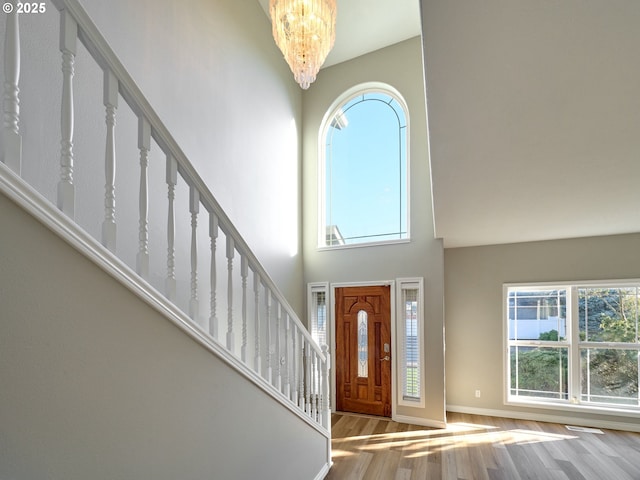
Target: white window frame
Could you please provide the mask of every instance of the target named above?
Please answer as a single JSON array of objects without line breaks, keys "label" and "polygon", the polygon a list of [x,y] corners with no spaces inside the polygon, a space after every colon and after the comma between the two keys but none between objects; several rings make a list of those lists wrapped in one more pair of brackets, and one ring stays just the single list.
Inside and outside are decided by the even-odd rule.
[{"label": "white window frame", "polygon": [[[411,242],[410,187],[411,180],[410,167],[410,157],[411,143],[409,109],[402,95],[396,89],[389,85],[381,82],[367,82],[355,86],[347,90],[334,101],[323,118],[319,132],[318,143],[318,190],[317,195],[318,205],[317,240],[318,250],[328,250],[366,247],[374,245],[384,245]],[[327,245],[326,238],[326,198],[325,194],[326,176],[326,150],[325,139],[332,120],[342,106],[358,95],[372,92],[388,94],[395,99],[404,111],[406,123],[406,175],[405,184],[406,196],[405,200],[406,206],[406,237],[401,239],[386,240],[337,245]]]},{"label": "white window frame", "polygon": [[[420,277],[414,277],[412,278],[398,278],[396,281],[396,323],[396,339],[397,343],[396,354],[396,362],[397,370],[396,381],[397,405],[402,406],[421,408],[425,408],[425,350],[424,346],[425,342],[424,331],[425,326],[424,311],[424,280]],[[418,327],[417,336],[418,340],[419,392],[419,398],[405,396],[404,387],[404,379],[406,374],[404,361],[406,340],[406,326],[404,322],[405,317],[404,313],[403,290],[417,290],[417,315]]]},{"label": "white window frame", "polygon": [[[618,344],[603,342],[581,342],[579,336],[578,289],[594,287],[637,287],[640,283],[640,279],[628,279],[612,280],[608,279],[570,282],[548,282],[510,283],[503,284],[503,396],[505,405],[520,406],[530,406],[546,409],[625,416],[640,418],[640,406],[618,405],[611,404],[607,405],[581,402],[580,348],[590,347],[605,347]],[[511,365],[510,358],[510,348],[514,342],[509,340],[509,310],[508,299],[509,289],[517,287],[543,289],[567,289],[566,314],[566,341],[548,342],[552,346],[568,346],[568,400],[545,399],[538,397],[524,397],[512,396],[510,392]],[[640,351],[640,344],[625,343],[624,345]],[[530,341],[532,345],[544,346],[547,342],[542,341]]]}]

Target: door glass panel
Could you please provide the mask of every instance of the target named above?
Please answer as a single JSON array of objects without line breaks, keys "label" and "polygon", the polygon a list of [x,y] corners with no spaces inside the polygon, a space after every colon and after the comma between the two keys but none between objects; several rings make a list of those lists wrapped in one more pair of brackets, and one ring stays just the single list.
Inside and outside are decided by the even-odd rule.
[{"label": "door glass panel", "polygon": [[357,322],[358,320],[358,377],[364,378],[368,378],[368,316],[366,311],[362,310],[358,312]]}]

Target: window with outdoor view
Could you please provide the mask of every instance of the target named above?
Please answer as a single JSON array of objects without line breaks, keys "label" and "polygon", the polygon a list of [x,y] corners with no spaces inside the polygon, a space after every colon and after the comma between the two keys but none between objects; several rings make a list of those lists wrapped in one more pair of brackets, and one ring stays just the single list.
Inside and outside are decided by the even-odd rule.
[{"label": "window with outdoor view", "polygon": [[325,281],[321,283],[312,283],[308,285],[308,317],[310,322],[309,329],[312,337],[320,347],[328,343],[327,334],[327,327],[328,313],[327,309],[328,297],[328,285]]},{"label": "window with outdoor view", "polygon": [[639,381],[640,341],[639,333],[640,281],[606,282],[552,285],[505,285],[505,316],[507,336],[506,358],[507,401],[593,406],[600,408],[640,410]]},{"label": "window with outdoor view", "polygon": [[413,279],[398,279],[397,295],[398,307],[397,311],[398,325],[397,329],[399,350],[398,354],[399,388],[400,394],[398,404],[415,407],[424,406],[424,386],[423,377],[424,351],[423,347],[424,329],[423,298],[423,281],[420,277]]},{"label": "window with outdoor view", "polygon": [[325,119],[321,136],[319,203],[319,247],[331,247],[405,240],[409,238],[408,212],[408,131],[406,106],[399,94],[389,87],[377,85],[373,88],[361,89],[346,95],[329,114]]}]

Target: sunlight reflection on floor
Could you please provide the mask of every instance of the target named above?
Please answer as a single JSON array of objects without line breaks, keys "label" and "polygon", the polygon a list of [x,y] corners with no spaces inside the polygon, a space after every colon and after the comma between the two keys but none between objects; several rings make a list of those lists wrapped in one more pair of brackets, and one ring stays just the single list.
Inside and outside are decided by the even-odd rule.
[{"label": "sunlight reflection on floor", "polygon": [[[454,449],[460,446],[476,446],[487,444],[496,447],[504,447],[510,445],[524,445],[545,442],[574,439],[578,436],[522,429],[500,430],[497,426],[477,425],[465,423],[451,423],[444,429],[421,430],[356,436],[333,439],[333,457],[344,457],[354,455],[358,452],[371,452],[394,449],[402,449],[406,458],[415,458]],[[351,442],[359,445],[352,451],[348,451]]]},{"label": "sunlight reflection on floor", "polygon": [[640,435],[606,430],[600,435],[585,431],[570,431],[562,424],[454,413],[448,416],[449,422],[446,428],[430,427],[395,422],[389,419],[351,414],[333,414],[332,419],[332,431],[333,465],[325,480],[480,480],[569,479],[598,480],[614,478],[621,480],[640,479]]}]

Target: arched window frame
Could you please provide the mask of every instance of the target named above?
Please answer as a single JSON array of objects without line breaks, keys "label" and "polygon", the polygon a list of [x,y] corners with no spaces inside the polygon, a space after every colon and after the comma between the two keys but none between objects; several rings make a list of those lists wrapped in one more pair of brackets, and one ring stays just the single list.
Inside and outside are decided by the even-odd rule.
[{"label": "arched window frame", "polygon": [[[398,243],[406,243],[410,241],[410,147],[410,120],[408,107],[402,95],[393,87],[387,84],[378,82],[369,82],[357,85],[347,90],[334,101],[323,118],[319,132],[318,143],[319,150],[318,155],[318,191],[317,198],[318,202],[317,243],[319,249],[332,249],[362,247],[374,245],[382,245]],[[402,109],[405,117],[405,158],[406,162],[405,169],[405,196],[404,200],[406,207],[406,234],[403,238],[397,239],[333,245],[328,245],[326,239],[326,170],[326,137],[334,117],[344,106],[359,96],[372,93],[384,94],[392,97]]]}]

